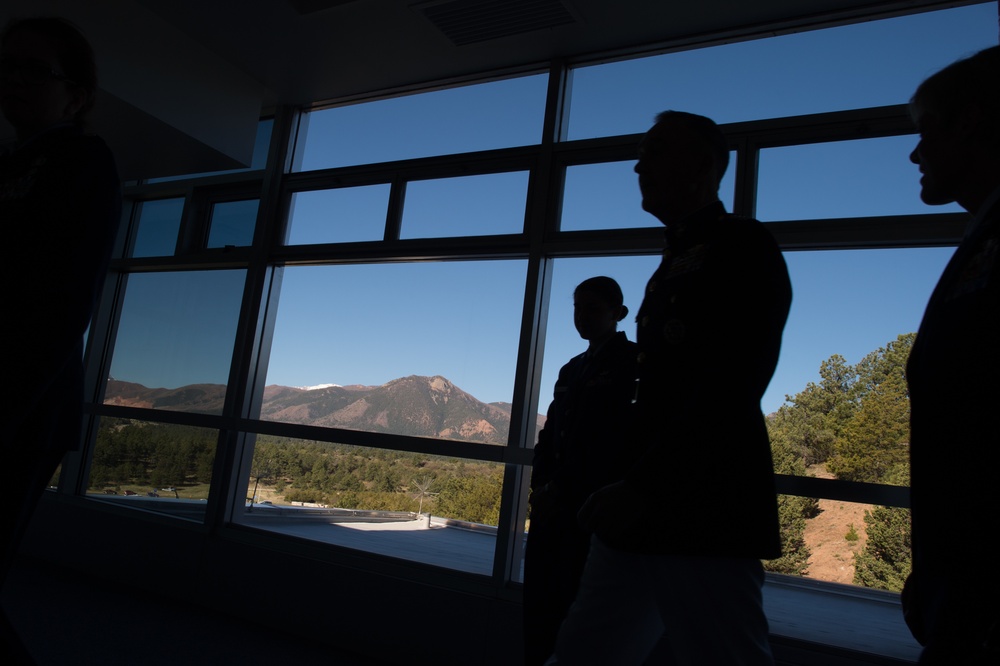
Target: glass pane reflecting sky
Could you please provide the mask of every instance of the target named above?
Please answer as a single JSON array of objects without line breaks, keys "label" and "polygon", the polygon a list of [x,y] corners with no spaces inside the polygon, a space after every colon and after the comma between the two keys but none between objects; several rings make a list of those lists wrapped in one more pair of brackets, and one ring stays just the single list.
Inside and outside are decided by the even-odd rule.
[{"label": "glass pane reflecting sky", "polygon": [[657,113],[669,108],[701,114],[723,123],[906,103],[918,84],[931,73],[962,56],[997,43],[997,4],[993,2],[947,10],[818,30],[622,62],[582,67],[573,72],[568,139],[579,139],[647,131]]},{"label": "glass pane reflecting sky", "polygon": [[259,203],[257,199],[217,203],[213,205],[207,248],[219,248],[227,246],[248,246],[252,245]]},{"label": "glass pane reflecting sky", "polygon": [[180,198],[141,202],[141,206],[136,239],[131,256],[136,257],[165,256],[171,256],[175,253],[185,200]]},{"label": "glass pane reflecting sky", "polygon": [[547,75],[535,75],[316,111],[304,116],[306,132],[301,132],[296,150],[295,171],[301,171],[534,144],[541,141]]},{"label": "glass pane reflecting sky", "polygon": [[920,200],[919,174],[916,167],[906,159],[917,143],[917,136],[898,136],[884,138],[815,144],[768,149],[760,151],[757,214],[759,219],[769,221],[950,212],[963,210],[956,204],[929,207]]},{"label": "glass pane reflecting sky", "polygon": [[430,238],[500,234],[517,234],[523,232],[528,178],[528,172],[512,172],[433,180],[414,181],[407,183],[400,238]]},{"label": "glass pane reflecting sky", "polygon": [[376,241],[384,237],[390,189],[389,183],[366,186],[302,192],[292,194],[289,215],[288,245],[345,242]]},{"label": "glass pane reflecting sky", "polygon": [[141,384],[149,388],[177,388],[186,385],[204,383],[227,385],[237,323],[246,272],[239,270],[220,271],[147,273],[129,275],[110,372],[112,378]]}]

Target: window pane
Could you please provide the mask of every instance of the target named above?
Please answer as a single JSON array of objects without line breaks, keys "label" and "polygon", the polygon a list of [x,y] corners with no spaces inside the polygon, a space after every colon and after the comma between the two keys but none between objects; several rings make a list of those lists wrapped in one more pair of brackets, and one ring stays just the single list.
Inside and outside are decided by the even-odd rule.
[{"label": "window pane", "polygon": [[175,254],[185,199],[181,198],[142,202],[137,204],[140,208],[137,223],[136,238],[132,253],[132,257],[171,256]]},{"label": "window pane", "polygon": [[[635,161],[626,161],[568,166],[566,172],[560,230],[565,231],[636,228],[641,227],[661,227],[659,220],[642,209],[637,177],[634,171]],[[720,185],[719,197],[731,211],[734,198],[736,153],[732,151],[730,165]]]},{"label": "window pane", "polygon": [[496,463],[328,443],[258,436],[247,486],[246,511],[236,516],[236,521],[244,525],[374,553],[490,576],[496,544],[496,528],[499,518],[503,465]]},{"label": "window pane", "polygon": [[407,184],[400,238],[430,238],[500,234],[514,234],[523,232],[528,178],[528,172],[514,172],[432,180],[414,181]]},{"label": "window pane", "polygon": [[292,194],[289,217],[288,245],[382,240],[384,236],[390,189],[388,183],[369,186],[302,192]]},{"label": "window pane", "polygon": [[209,234],[207,247],[212,248],[248,246],[252,245],[259,202],[258,199],[240,201],[217,203],[212,206]]},{"label": "window pane", "polygon": [[198,520],[203,520],[209,493],[218,435],[216,430],[196,427],[105,417],[100,422],[87,485],[87,494],[127,506]]},{"label": "window pane", "polygon": [[541,139],[547,76],[535,75],[327,109],[306,114],[296,149],[296,171],[302,171],[535,144]]},{"label": "window pane", "polygon": [[906,103],[918,85],[928,74],[971,52],[997,44],[997,4],[989,3],[836,27],[633,60],[574,69],[568,139],[579,139],[647,131],[658,112],[673,109],[706,115],[722,123]]},{"label": "window pane", "polygon": [[661,227],[660,221],[641,209],[641,198],[634,169],[635,161],[568,166],[566,171],[560,230],[567,231],[645,227]]},{"label": "window pane", "polygon": [[289,267],[284,270],[261,419],[352,429],[500,444],[506,443],[526,272],[523,261],[483,261],[473,262]]},{"label": "window pane", "polygon": [[111,364],[111,373],[104,402],[152,408],[217,414],[222,413],[243,289],[245,271],[178,272],[133,274],[129,277]]},{"label": "window pane", "polygon": [[759,176],[757,214],[760,219],[770,221],[929,213],[962,211],[958,205],[928,206],[920,200],[919,170],[908,159],[917,142],[914,136],[893,137],[814,144],[761,150],[759,160]]}]

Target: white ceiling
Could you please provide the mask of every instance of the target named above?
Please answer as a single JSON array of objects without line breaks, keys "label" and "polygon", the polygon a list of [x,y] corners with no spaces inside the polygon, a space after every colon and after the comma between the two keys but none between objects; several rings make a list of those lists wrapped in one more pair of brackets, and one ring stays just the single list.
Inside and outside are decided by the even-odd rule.
[{"label": "white ceiling", "polygon": [[[85,31],[97,51],[102,90],[93,124],[118,153],[124,178],[232,167],[250,160],[257,117],[280,104],[300,105],[355,97],[531,67],[558,58],[577,60],[769,34],[961,3],[929,0],[7,0],[0,9],[0,19],[52,13],[70,18]],[[11,132],[0,124],[0,138]]]}]

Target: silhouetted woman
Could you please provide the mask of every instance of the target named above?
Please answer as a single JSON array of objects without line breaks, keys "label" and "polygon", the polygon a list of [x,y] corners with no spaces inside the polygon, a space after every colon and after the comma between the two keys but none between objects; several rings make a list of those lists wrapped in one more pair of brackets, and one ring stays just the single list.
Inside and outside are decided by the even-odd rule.
[{"label": "silhouetted woman", "polygon": [[[3,543],[0,585],[5,581],[22,534],[40,496],[67,451],[78,447],[81,435],[83,384],[83,338],[105,275],[121,207],[120,183],[111,152],[101,139],[86,135],[83,128],[97,89],[96,65],[90,44],[73,25],[59,18],[30,18],[12,21],[0,35],[0,109],[16,133],[16,143],[0,149],[0,223],[5,244],[3,261],[4,354],[2,443],[4,508],[0,513],[0,539]],[[2,663],[31,663],[4,617]]]}]

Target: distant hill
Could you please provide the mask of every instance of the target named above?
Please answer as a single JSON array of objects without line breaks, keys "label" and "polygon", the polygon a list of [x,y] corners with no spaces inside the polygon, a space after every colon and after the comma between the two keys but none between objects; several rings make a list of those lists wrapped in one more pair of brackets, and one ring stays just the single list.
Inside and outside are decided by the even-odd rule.
[{"label": "distant hill", "polygon": [[[313,388],[299,388],[275,385],[265,387],[260,418],[266,420],[413,436],[422,436],[502,445],[506,443],[510,427],[510,405],[506,403],[483,403],[441,376],[428,377],[414,375],[393,380],[380,386],[345,386],[329,385]],[[111,379],[108,383],[105,404],[207,413],[222,413],[226,386],[211,384],[190,385],[174,389],[148,388],[138,384]],[[544,423],[544,417],[538,416],[537,425]]]},{"label": "distant hill", "polygon": [[194,384],[173,389],[157,388],[148,388],[140,384],[109,379],[104,402],[108,404],[137,407],[184,411],[199,413],[222,414],[226,390],[225,385],[211,384]]}]

